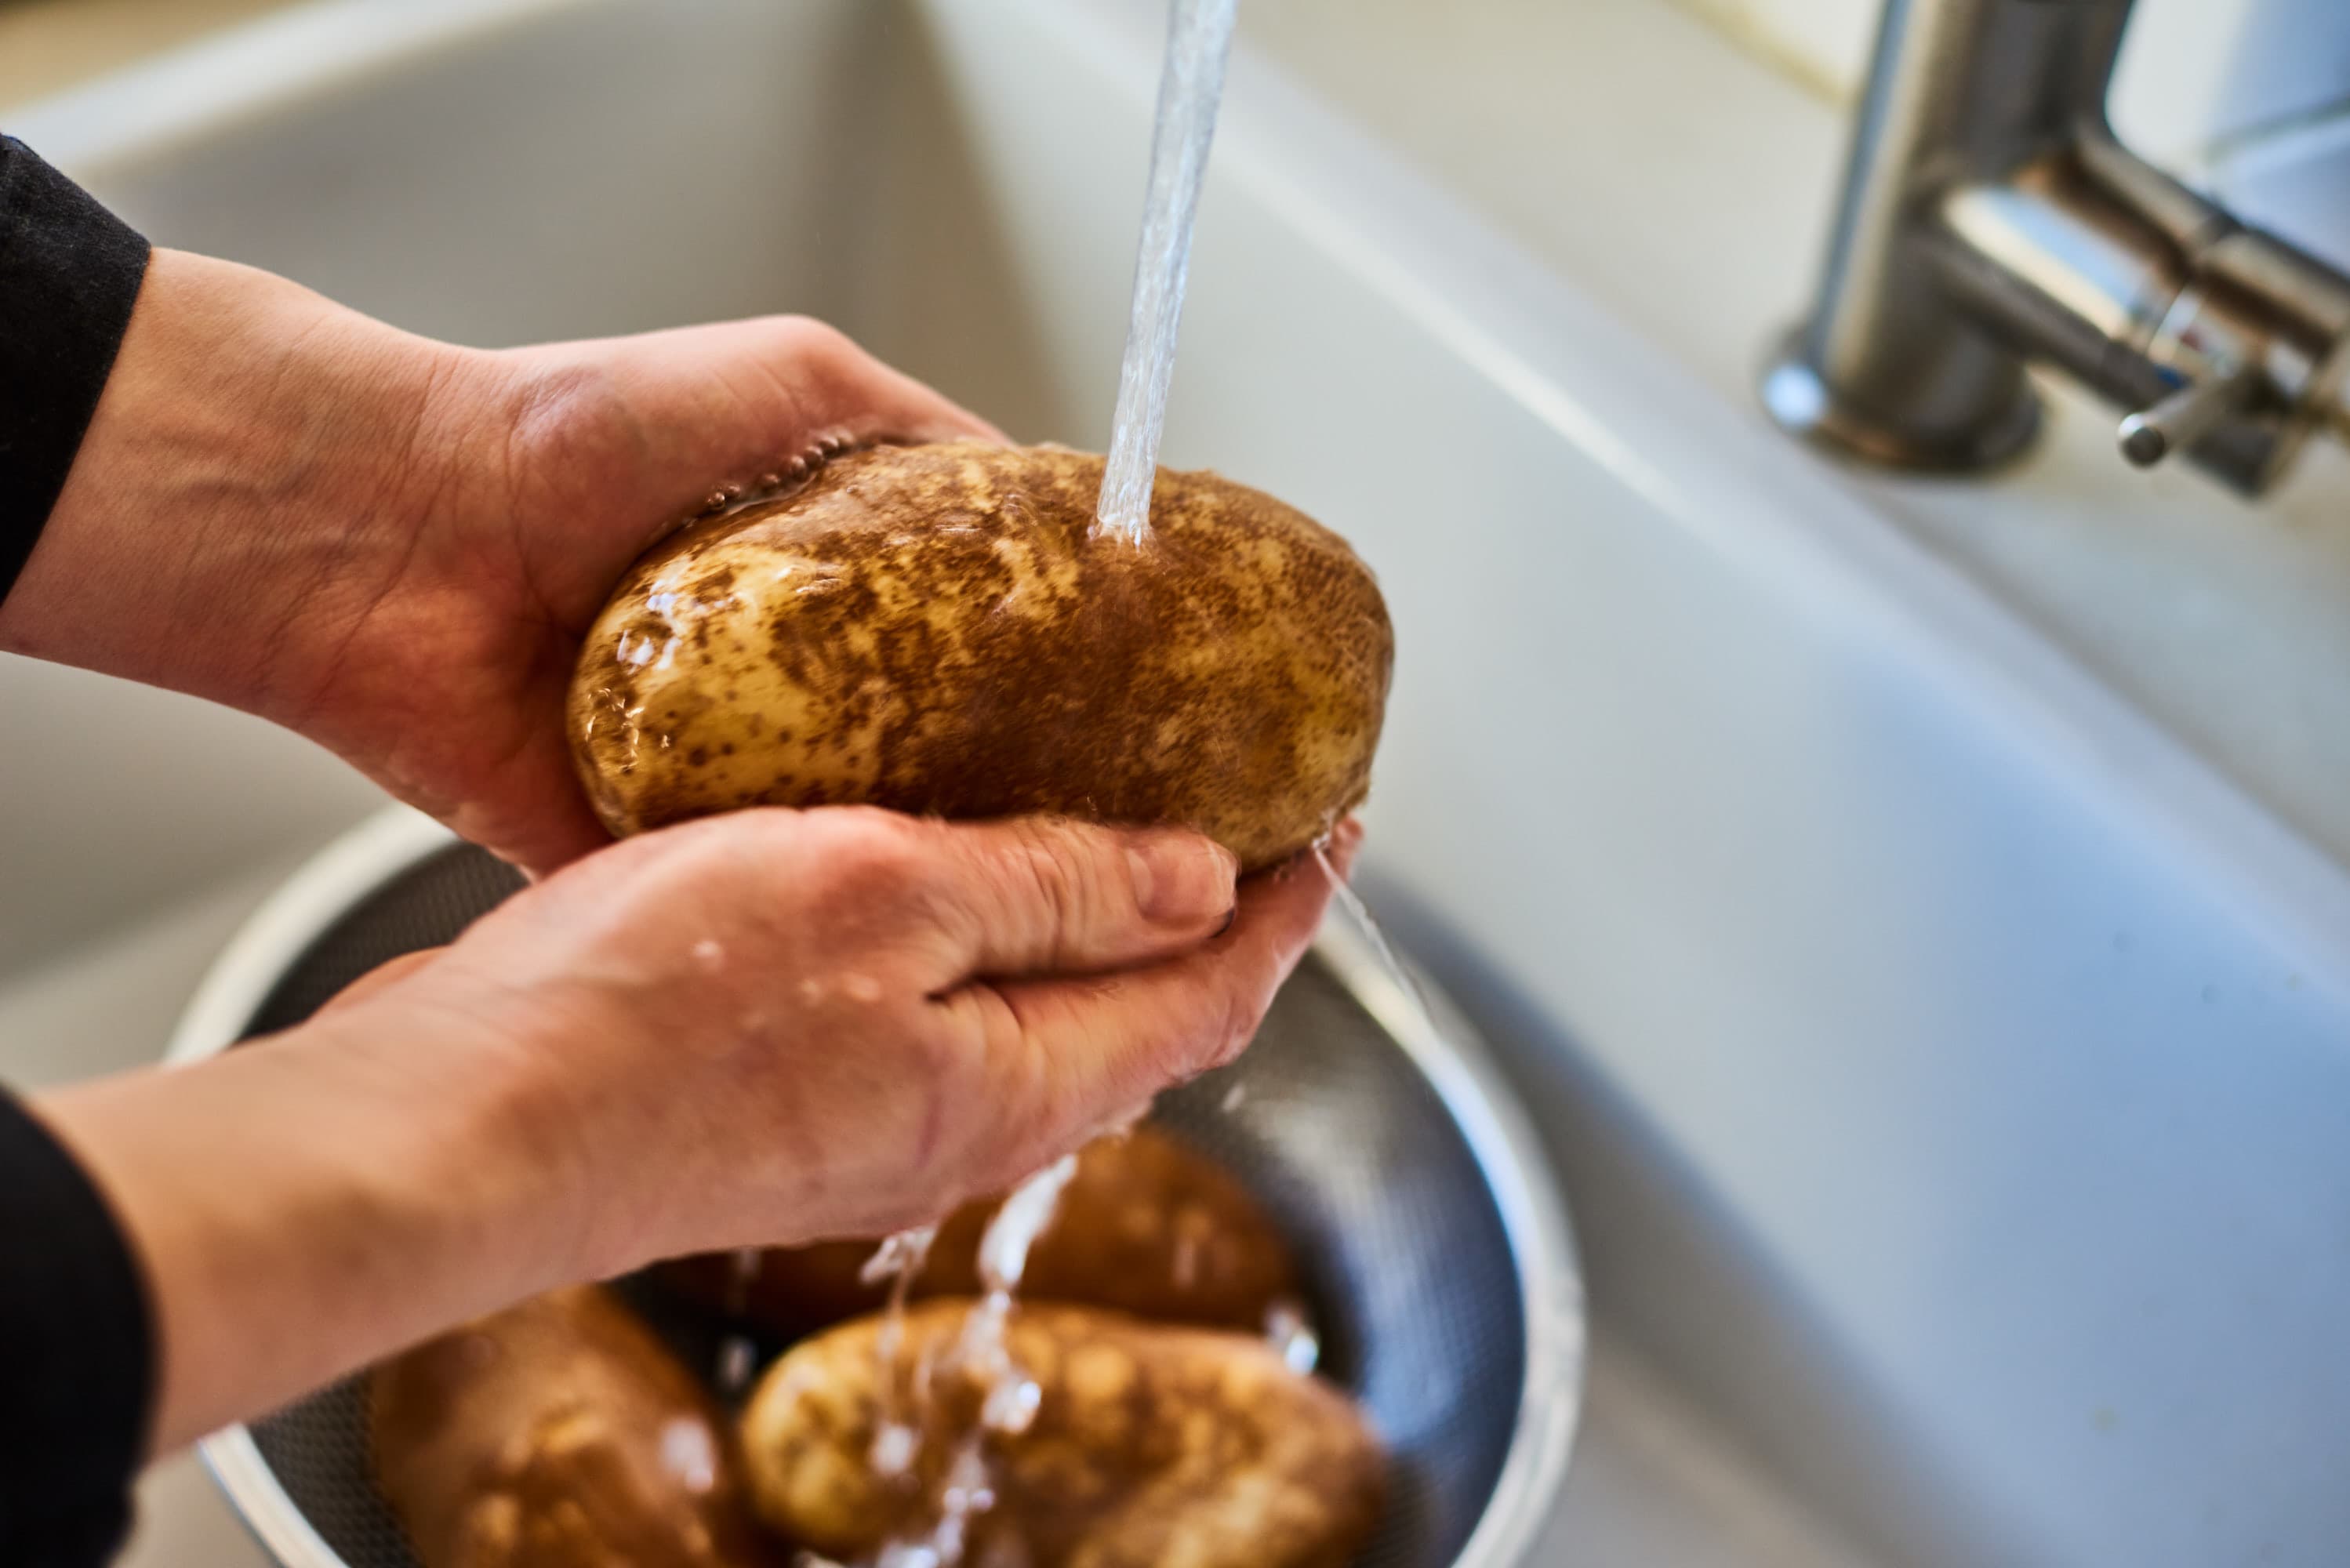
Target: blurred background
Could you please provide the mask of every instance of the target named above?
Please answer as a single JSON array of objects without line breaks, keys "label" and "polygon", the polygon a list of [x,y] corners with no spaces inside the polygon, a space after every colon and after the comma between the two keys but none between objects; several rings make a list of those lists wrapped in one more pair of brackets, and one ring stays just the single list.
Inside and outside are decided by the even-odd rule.
[{"label": "blurred background", "polygon": [[[1442,102],[1441,83],[1468,77],[1482,81],[1487,114],[1523,114],[1540,102],[1533,71],[1550,44],[1602,48],[1608,26],[1641,11],[1677,13],[1826,103],[1848,104],[1861,87],[1878,15],[1875,0],[1582,0],[1561,5],[1529,0],[1467,0],[1436,8],[1397,0],[1260,0],[1243,9],[1242,26],[1251,42],[1274,51],[1325,89],[1359,108],[1377,106],[1379,129],[1404,142],[1442,135],[1429,120],[1461,109]],[[2126,139],[2228,193],[2232,205],[2337,257],[2350,254],[2350,203],[2342,182],[2350,131],[2350,15],[2333,0],[2141,0],[2116,85],[2113,115]],[[287,0],[0,0],[0,108],[8,108],[238,22],[286,7]],[[1523,81],[1498,80],[1492,73],[1515,68]]]}]

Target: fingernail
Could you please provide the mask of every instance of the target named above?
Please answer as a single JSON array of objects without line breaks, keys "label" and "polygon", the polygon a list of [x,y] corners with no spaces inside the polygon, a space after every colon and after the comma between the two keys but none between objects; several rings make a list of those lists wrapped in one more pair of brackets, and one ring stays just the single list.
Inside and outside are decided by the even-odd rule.
[{"label": "fingernail", "polygon": [[1237,859],[1220,846],[1192,835],[1167,835],[1148,839],[1128,850],[1138,908],[1146,919],[1163,924],[1191,924],[1204,921],[1232,907]]}]

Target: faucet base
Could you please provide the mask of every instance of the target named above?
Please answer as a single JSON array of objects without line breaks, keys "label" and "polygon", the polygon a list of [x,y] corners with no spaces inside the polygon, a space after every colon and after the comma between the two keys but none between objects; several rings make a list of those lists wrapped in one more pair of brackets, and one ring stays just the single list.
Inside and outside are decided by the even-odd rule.
[{"label": "faucet base", "polygon": [[2021,379],[2016,397],[1990,419],[1960,431],[1939,431],[1929,437],[1867,415],[1842,399],[1805,355],[1804,331],[1799,327],[1783,337],[1762,371],[1758,389],[1762,407],[1783,430],[1836,457],[1891,469],[1936,473],[1972,473],[2001,467],[2019,458],[2034,441],[2042,423],[2042,400]]}]

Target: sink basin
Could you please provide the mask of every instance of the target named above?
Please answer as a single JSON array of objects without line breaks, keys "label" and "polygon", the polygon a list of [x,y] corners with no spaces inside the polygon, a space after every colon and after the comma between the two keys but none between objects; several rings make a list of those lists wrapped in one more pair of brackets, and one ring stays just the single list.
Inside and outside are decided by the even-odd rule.
[{"label": "sink basin", "polygon": [[[1376,909],[1476,1018],[1543,1129],[1578,1213],[1601,1337],[1752,1480],[1861,1559],[1927,1564],[2334,1563],[2350,1545],[2350,878],[1856,498],[1254,60],[1239,59],[1208,184],[1164,456],[1271,488],[1348,534],[1382,575],[1399,633],[1399,673],[1365,877]],[[786,308],[823,315],[1024,437],[1101,445],[1114,390],[1156,64],[1157,8],[1087,0],[638,0],[321,4],[38,109],[14,128],[161,241],[255,261],[419,331],[494,344]],[[250,813],[226,768],[217,782],[154,779],[142,811],[189,841]],[[328,763],[271,752],[267,787],[338,815],[350,786]],[[1781,1532],[1706,1562],[1824,1562]],[[104,690],[54,713],[57,737],[107,732]],[[1612,1506],[1577,1480],[1550,1541]],[[245,746],[231,719],[178,709],[173,722]],[[1603,1375],[1585,1441],[1610,1440]]]}]

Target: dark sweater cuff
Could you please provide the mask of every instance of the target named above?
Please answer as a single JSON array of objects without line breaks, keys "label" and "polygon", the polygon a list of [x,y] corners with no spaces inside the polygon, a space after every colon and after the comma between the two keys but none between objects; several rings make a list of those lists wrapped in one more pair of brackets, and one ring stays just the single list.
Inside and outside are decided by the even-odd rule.
[{"label": "dark sweater cuff", "polygon": [[144,239],[17,140],[0,136],[0,599],[5,599],[29,556],[63,485],[104,387],[136,302],[151,250]]},{"label": "dark sweater cuff", "polygon": [[150,1312],[140,1268],[106,1200],[72,1155],[11,1096],[0,1091],[0,1341],[8,1361],[0,1386],[0,1562],[47,1568],[78,1568],[104,1563],[119,1547],[130,1522],[130,1489],[145,1447],[155,1360]]}]

